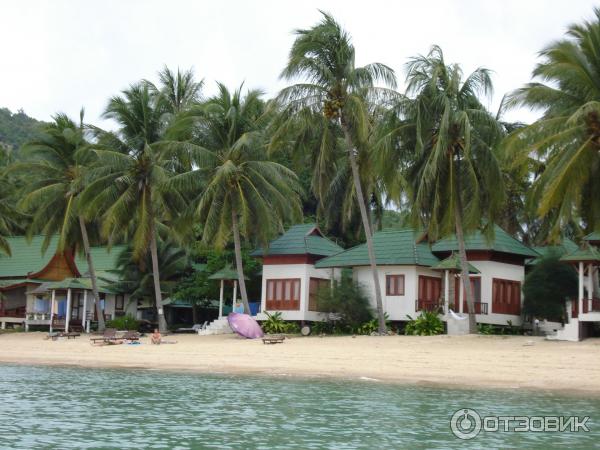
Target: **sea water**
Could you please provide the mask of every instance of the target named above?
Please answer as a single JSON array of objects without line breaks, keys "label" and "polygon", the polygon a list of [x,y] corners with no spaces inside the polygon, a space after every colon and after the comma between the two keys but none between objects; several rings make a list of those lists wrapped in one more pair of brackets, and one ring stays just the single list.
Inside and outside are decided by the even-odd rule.
[{"label": "sea water", "polygon": [[[152,370],[117,370],[7,365],[0,367],[0,449],[74,448],[81,449],[327,449],[450,449],[458,448],[513,449],[585,449],[600,448],[600,402],[596,399],[517,390],[470,390],[444,389],[387,384],[371,380],[333,380],[172,373]],[[472,409],[482,416],[589,416],[586,426],[591,431],[567,432],[481,432],[471,440],[459,440],[451,430],[450,421],[453,414],[462,408]]]}]

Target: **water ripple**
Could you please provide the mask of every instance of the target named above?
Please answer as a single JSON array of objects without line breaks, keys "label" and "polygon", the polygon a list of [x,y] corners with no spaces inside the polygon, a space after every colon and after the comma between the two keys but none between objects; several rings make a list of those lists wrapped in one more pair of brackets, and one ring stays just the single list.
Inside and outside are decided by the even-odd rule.
[{"label": "water ripple", "polygon": [[[426,448],[430,449],[479,448],[593,448],[598,445],[600,434],[597,425],[600,415],[600,403],[593,399],[581,399],[516,391],[470,391],[387,385],[370,381],[362,382],[196,375],[137,370],[100,370],[49,367],[3,366],[0,370],[0,448],[13,449],[230,449],[365,449]],[[482,433],[474,441],[460,441],[450,433],[449,420],[454,411],[468,406],[483,414],[506,415],[591,415],[590,433]]]}]

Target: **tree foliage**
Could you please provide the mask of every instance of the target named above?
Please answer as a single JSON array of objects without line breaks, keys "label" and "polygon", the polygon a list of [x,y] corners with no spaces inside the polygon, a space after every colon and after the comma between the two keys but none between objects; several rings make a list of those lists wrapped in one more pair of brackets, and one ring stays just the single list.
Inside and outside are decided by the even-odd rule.
[{"label": "tree foliage", "polygon": [[551,254],[539,260],[531,271],[526,277],[523,286],[524,299],[523,308],[523,313],[529,316],[556,321],[565,321],[565,300],[577,297],[578,281],[576,272],[573,267],[560,261],[560,254]]}]

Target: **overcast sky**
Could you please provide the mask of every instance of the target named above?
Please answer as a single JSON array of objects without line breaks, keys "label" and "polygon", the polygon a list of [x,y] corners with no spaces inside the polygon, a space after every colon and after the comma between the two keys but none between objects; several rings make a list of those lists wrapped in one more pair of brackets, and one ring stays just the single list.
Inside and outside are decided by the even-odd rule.
[{"label": "overcast sky", "polygon": [[[81,105],[85,107],[87,121],[106,126],[99,118],[109,98],[140,78],[156,79],[155,73],[165,64],[171,67],[194,68],[198,77],[206,80],[205,94],[215,92],[215,79],[233,88],[244,82],[247,87],[260,88],[272,96],[284,85],[278,78],[293,40],[292,29],[309,27],[319,20],[319,9],[331,12],[353,36],[358,66],[374,61],[385,63],[396,71],[402,88],[404,65],[408,57],[427,52],[432,44],[441,45],[447,62],[460,62],[466,73],[481,65],[494,71],[495,95],[489,107],[496,109],[503,94],[529,81],[537,52],[552,41],[561,38],[568,24],[592,17],[594,2],[590,0],[491,0],[341,1],[286,0],[263,1],[223,0],[203,1],[167,0],[160,1],[110,0],[2,0],[0,4],[0,106],[15,111],[20,108],[35,118],[47,120],[57,111],[65,112],[76,118]],[[535,116],[525,110],[510,113],[509,119],[531,120]]]}]

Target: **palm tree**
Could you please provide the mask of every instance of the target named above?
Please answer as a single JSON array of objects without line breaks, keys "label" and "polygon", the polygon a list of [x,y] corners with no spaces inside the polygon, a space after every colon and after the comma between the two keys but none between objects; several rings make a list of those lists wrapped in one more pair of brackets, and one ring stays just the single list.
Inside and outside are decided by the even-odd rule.
[{"label": "palm tree", "polygon": [[[386,329],[381,293],[380,283],[372,239],[372,229],[361,179],[360,160],[368,157],[368,137],[371,126],[369,113],[377,99],[394,93],[373,86],[379,80],[391,87],[395,87],[395,77],[391,68],[379,63],[369,64],[363,67],[355,67],[355,49],[347,32],[329,14],[323,13],[323,20],[308,30],[296,30],[296,38],[290,52],[288,63],[280,76],[287,80],[302,79],[306,82],[293,85],[282,90],[277,100],[286,106],[285,115],[296,114],[298,118],[309,118],[312,113],[320,114],[331,124],[340,127],[351,170],[356,199],[358,203],[367,245],[373,277],[380,333],[384,333]],[[330,138],[324,144],[321,157],[325,162],[330,158],[328,152],[332,147]],[[301,128],[313,127],[313,121],[306,120]]]},{"label": "palm tree", "polygon": [[499,141],[502,135],[502,129],[496,118],[482,104],[479,97],[492,94],[492,83],[488,71],[480,67],[465,78],[460,68],[457,64],[446,65],[441,48],[434,46],[427,56],[419,56],[410,60],[407,67],[407,98],[401,100],[399,108],[404,114],[404,125],[400,126],[397,138],[408,154],[414,155],[414,163],[407,173],[409,184],[415,187],[411,195],[414,223],[426,223],[430,240],[455,231],[461,264],[461,275],[467,299],[471,333],[476,331],[473,296],[470,284],[464,234],[479,229],[482,225],[491,239],[497,212],[502,206],[504,195],[502,174],[493,148]]},{"label": "palm tree", "polygon": [[93,155],[86,151],[86,143],[83,122],[84,113],[82,108],[80,115],[80,124],[75,124],[67,115],[59,114],[53,117],[54,122],[47,125],[41,132],[40,138],[25,144],[22,151],[29,159],[14,166],[21,172],[31,174],[31,181],[24,186],[26,194],[20,203],[21,208],[33,215],[29,233],[43,233],[45,237],[43,247],[44,252],[53,237],[58,234],[57,252],[62,252],[67,248],[73,248],[82,244],[86,256],[98,320],[98,330],[103,330],[105,326],[103,314],[101,308],[96,275],[90,249],[90,241],[85,219],[79,204],[79,197],[84,187],[86,169],[93,160]]},{"label": "palm tree", "polygon": [[159,100],[164,103],[164,107],[170,114],[175,115],[187,110],[199,102],[201,97],[201,92],[203,85],[203,80],[196,81],[193,70],[190,69],[182,71],[178,68],[176,74],[165,65],[162,70],[158,73],[160,83],[158,87],[151,83],[147,82],[158,94]]},{"label": "palm tree", "polygon": [[254,238],[265,245],[274,231],[283,227],[283,221],[301,216],[298,179],[294,173],[282,165],[266,159],[266,141],[264,135],[265,125],[268,118],[265,114],[265,106],[260,91],[250,90],[243,97],[241,87],[232,93],[223,84],[218,84],[219,93],[200,107],[190,111],[184,121],[192,127],[195,141],[187,145],[197,150],[197,168],[173,178],[171,183],[176,189],[193,193],[196,198],[196,212],[202,226],[202,237],[204,242],[223,247],[233,235],[238,280],[245,312],[250,313],[241,253],[241,237]]},{"label": "palm tree", "polygon": [[[130,293],[130,299],[135,300],[154,297],[155,293],[153,284],[152,263],[151,257],[146,256],[141,260],[137,260],[134,256],[134,249],[129,245],[118,255],[115,272],[120,280],[116,285],[117,290]],[[177,246],[172,241],[159,241],[157,248],[162,289],[169,294],[174,290],[177,281],[181,279],[190,264],[188,256],[185,251]]]},{"label": "palm tree", "polygon": [[532,197],[540,216],[554,216],[553,234],[559,234],[562,227],[580,216],[590,230],[600,228],[600,172],[600,8],[594,8],[595,20],[569,27],[566,37],[551,44],[539,53],[542,60],[534,69],[533,76],[540,80],[528,84],[511,95],[511,105],[524,105],[543,112],[542,117],[534,123],[513,133],[507,141],[508,149],[519,150],[524,157],[534,152],[546,168],[535,183]]},{"label": "palm tree", "polygon": [[99,215],[102,220],[102,232],[106,237],[125,236],[132,238],[133,256],[140,261],[150,250],[158,323],[162,333],[167,327],[163,312],[157,244],[158,230],[175,218],[173,211],[177,208],[184,210],[185,200],[176,191],[164,188],[168,180],[179,168],[178,158],[173,148],[161,141],[164,131],[162,116],[167,110],[156,94],[147,83],[142,82],[134,85],[109,101],[104,116],[117,122],[120,129],[115,133],[94,129],[97,141],[94,147],[97,158],[96,168],[91,173],[92,181],[83,193],[82,200],[89,215]]}]

